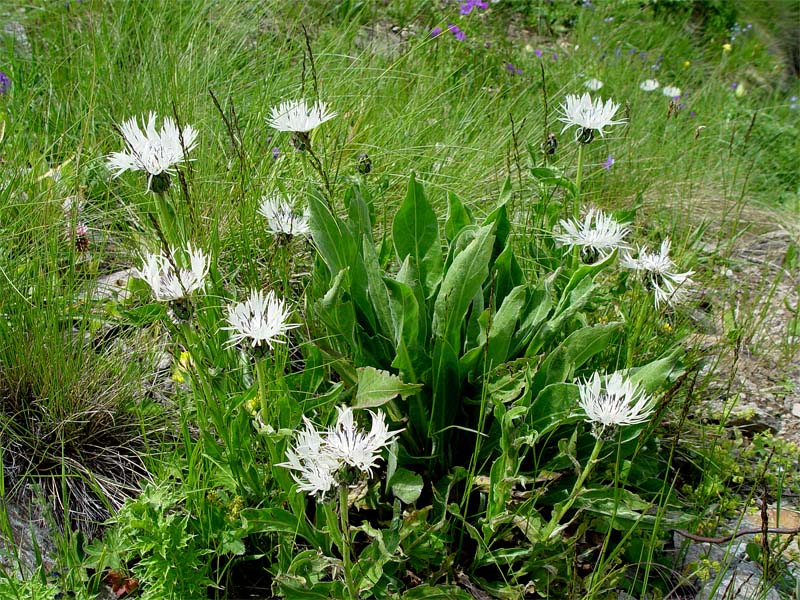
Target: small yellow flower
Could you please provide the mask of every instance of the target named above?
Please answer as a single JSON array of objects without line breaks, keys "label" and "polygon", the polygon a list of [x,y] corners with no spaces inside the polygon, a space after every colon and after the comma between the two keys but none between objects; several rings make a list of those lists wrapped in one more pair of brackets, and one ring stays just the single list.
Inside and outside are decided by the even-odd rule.
[{"label": "small yellow flower", "polygon": [[247,401],[246,406],[247,410],[251,415],[255,415],[259,406],[258,397],[254,397]]},{"label": "small yellow flower", "polygon": [[683,64],[684,69],[685,68],[689,68],[691,65],[691,61],[687,60],[685,60]]},{"label": "small yellow flower", "polygon": [[739,83],[735,91],[735,95],[740,98],[744,96],[746,92],[745,87],[742,83]]},{"label": "small yellow flower", "polygon": [[730,43],[726,43],[722,45],[722,48],[724,52],[729,52],[732,50],[732,46]]},{"label": "small yellow flower", "polygon": [[662,324],[662,331],[666,333],[671,333],[673,330],[672,324],[666,322]]}]

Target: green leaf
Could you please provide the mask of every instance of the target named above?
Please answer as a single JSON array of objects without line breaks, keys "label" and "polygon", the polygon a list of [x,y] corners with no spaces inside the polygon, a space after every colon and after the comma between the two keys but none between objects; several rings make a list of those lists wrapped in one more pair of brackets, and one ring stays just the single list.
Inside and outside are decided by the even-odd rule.
[{"label": "green leaf", "polygon": [[566,190],[573,199],[577,196],[577,188],[574,182],[560,175],[560,173],[553,168],[540,167],[536,168],[531,168],[531,175],[545,185],[550,185],[561,188]]},{"label": "green leaf", "polygon": [[438,585],[434,586],[428,585],[421,585],[407,591],[401,596],[401,600],[473,600],[473,596],[465,591],[456,586],[446,585]]},{"label": "green leaf", "polygon": [[529,426],[541,436],[562,425],[579,421],[581,417],[575,412],[580,396],[578,386],[572,383],[555,383],[543,389],[532,403],[529,413],[530,417]]},{"label": "green leaf", "polygon": [[405,504],[413,504],[420,496],[424,486],[423,478],[418,474],[403,468],[397,468],[388,485],[394,496],[398,498]]},{"label": "green leaf", "polygon": [[349,228],[332,213],[326,201],[319,191],[315,189],[308,196],[309,218],[309,226],[314,245],[322,257],[333,278],[341,271],[352,265],[358,252],[358,248]]},{"label": "green leaf", "polygon": [[[460,396],[461,388],[461,380],[459,368],[458,355],[450,343],[445,338],[437,338],[434,343],[432,359],[433,394],[432,403],[430,412],[431,416],[427,430],[429,438],[441,438],[441,432],[454,421],[462,401]],[[442,458],[454,450],[451,448],[441,448],[437,447],[433,449]]]},{"label": "green leaf", "polygon": [[377,254],[373,245],[365,236],[362,240],[362,252],[368,287],[368,294],[371,301],[373,310],[377,318],[377,323],[381,332],[386,339],[394,341],[395,323],[391,312],[389,294],[383,279],[383,273],[380,268]]},{"label": "green leaf", "polygon": [[629,375],[632,381],[638,384],[648,393],[652,394],[656,392],[665,385],[667,381],[680,375],[683,373],[683,369],[679,364],[680,357],[685,351],[681,348],[677,348],[666,356],[641,367],[636,368],[629,370]]},{"label": "green leaf", "polygon": [[399,396],[404,400],[410,395],[416,393],[423,386],[419,384],[408,384],[403,382],[401,378],[386,371],[377,369],[373,367],[362,367],[357,369],[358,377],[358,385],[355,400],[353,404],[353,408],[372,408],[381,406]]},{"label": "green leaf", "polygon": [[452,192],[448,192],[448,214],[445,223],[445,235],[448,241],[452,241],[462,229],[473,222],[471,212],[462,203],[460,199]]},{"label": "green leaf", "polygon": [[330,547],[323,536],[318,532],[303,518],[302,520],[287,510],[275,507],[276,508],[244,508],[240,514],[244,528],[250,533],[277,533],[300,537],[316,547],[323,549]]},{"label": "green leaf", "polygon": [[357,185],[354,185],[347,189],[344,195],[344,204],[348,212],[348,224],[355,240],[361,239],[366,240],[371,244],[373,243],[372,232],[372,222],[369,208],[363,197],[361,188]]},{"label": "green leaf", "polygon": [[406,196],[394,218],[392,232],[395,249],[400,262],[404,262],[407,256],[411,256],[418,269],[426,298],[430,296],[441,278],[443,267],[438,225],[436,213],[426,199],[422,185],[417,182],[413,173],[410,179]]},{"label": "green leaf", "polygon": [[572,333],[554,350],[550,352],[540,367],[534,378],[532,386],[534,390],[540,390],[551,384],[561,382],[572,379],[574,372],[595,354],[605,349],[614,335],[621,329],[622,323],[609,323],[582,328]]},{"label": "green leaf", "polygon": [[456,256],[445,275],[434,304],[433,331],[434,335],[446,338],[454,349],[461,348],[461,329],[467,310],[476,294],[481,293],[483,282],[487,279],[489,263],[491,257],[493,238],[492,225],[481,227],[476,236],[462,252]]},{"label": "green leaf", "polygon": [[524,313],[522,312],[526,302],[527,286],[522,285],[515,288],[506,297],[493,319],[489,330],[487,355],[489,368],[499,365],[511,359],[510,351],[513,335],[517,329],[516,325],[519,319]]}]

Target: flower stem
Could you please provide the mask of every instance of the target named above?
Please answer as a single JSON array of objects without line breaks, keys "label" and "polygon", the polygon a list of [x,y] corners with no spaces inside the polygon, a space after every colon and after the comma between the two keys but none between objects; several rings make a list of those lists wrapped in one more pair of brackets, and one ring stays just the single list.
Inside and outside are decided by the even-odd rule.
[{"label": "flower stem", "polygon": [[343,546],[341,549],[343,560],[345,582],[348,592],[349,600],[358,600],[358,596],[356,586],[353,577],[353,567],[351,553],[351,542],[349,522],[349,515],[348,500],[349,490],[347,485],[343,483],[339,487],[339,501],[340,523],[343,542]]},{"label": "flower stem", "polygon": [[598,435],[590,457],[586,465],[578,477],[568,498],[553,514],[545,531],[544,540],[549,539],[556,531],[561,520],[574,503],[581,492],[586,479],[593,469],[603,445],[602,435]]},{"label": "flower stem", "polygon": [[261,417],[265,423],[269,423],[268,407],[267,400],[267,381],[266,364],[267,358],[260,358],[258,356],[255,360],[255,366],[258,388],[259,402],[261,414]]},{"label": "flower stem", "polygon": [[573,216],[577,222],[579,218],[579,214],[581,190],[582,178],[584,144],[579,142],[578,147],[577,168],[575,182],[576,189],[573,207]]}]

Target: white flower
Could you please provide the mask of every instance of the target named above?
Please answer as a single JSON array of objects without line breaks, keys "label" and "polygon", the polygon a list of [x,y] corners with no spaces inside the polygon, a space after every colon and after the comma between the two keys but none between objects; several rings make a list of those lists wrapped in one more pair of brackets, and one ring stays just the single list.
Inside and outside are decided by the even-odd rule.
[{"label": "white flower", "polygon": [[680,96],[682,92],[680,88],[672,86],[664,86],[662,89],[662,93],[666,96],[673,98]]},{"label": "white flower", "polygon": [[353,410],[349,407],[339,406],[336,425],[319,432],[304,416],[305,429],[299,431],[296,436],[294,447],[287,450],[287,462],[276,465],[298,472],[292,476],[298,484],[300,490],[322,497],[339,483],[337,477],[341,470],[349,466],[371,476],[371,471],[378,463],[382,449],[389,444],[402,430],[389,432],[382,413],[377,414],[369,411],[372,417],[372,425],[369,433],[360,430],[354,425]]},{"label": "white flower", "polygon": [[186,297],[192,292],[203,287],[209,268],[209,259],[202,250],[193,248],[189,242],[184,252],[189,258],[189,268],[181,268],[178,253],[173,248],[170,256],[163,254],[145,253],[142,257],[143,263],[141,269],[134,270],[134,276],[145,280],[151,288],[155,299],[159,301],[173,301]]},{"label": "white flower", "polygon": [[603,136],[605,127],[624,123],[624,119],[620,120],[614,120],[615,114],[620,107],[610,99],[604,103],[600,97],[594,103],[588,91],[580,97],[570,94],[566,96],[565,102],[561,107],[563,115],[558,119],[565,123],[562,133],[571,126],[576,126],[580,128],[577,134],[579,138],[587,134],[590,141],[594,131],[599,132]]},{"label": "white flower", "polygon": [[303,417],[305,429],[298,431],[295,440],[295,447],[286,451],[288,462],[276,465],[300,472],[292,475],[300,490],[316,495],[322,496],[329,491],[337,484],[335,475],[341,465],[324,447],[325,440],[306,417]]},{"label": "white flower", "polygon": [[334,112],[327,112],[326,104],[319,101],[312,106],[308,106],[305,100],[280,102],[279,106],[271,108],[271,116],[268,122],[269,126],[280,131],[306,133],[338,115]]},{"label": "white flower", "polygon": [[562,244],[571,247],[580,247],[582,254],[591,259],[596,255],[604,259],[618,248],[624,249],[629,247],[624,243],[624,238],[629,232],[628,223],[618,223],[613,217],[606,215],[603,211],[592,208],[587,213],[582,223],[574,220],[569,221],[561,220],[560,225],[562,231],[554,234],[554,238]]},{"label": "white flower", "polygon": [[625,426],[638,424],[646,422],[654,409],[652,398],[629,379],[623,377],[619,372],[603,377],[602,385],[600,375],[596,371],[591,378],[579,383],[579,405],[586,416],[585,421],[593,423],[593,434],[598,438],[605,427]]},{"label": "white flower", "polygon": [[639,88],[646,92],[654,91],[660,87],[660,85],[658,81],[654,79],[648,79],[641,82]]},{"label": "white flower", "polygon": [[592,91],[597,91],[603,87],[603,82],[594,78],[592,78],[584,82],[584,86],[588,89]]},{"label": "white flower", "polygon": [[338,417],[336,425],[329,431],[327,441],[331,454],[342,462],[371,475],[371,469],[377,465],[382,448],[388,445],[399,432],[389,432],[385,422],[383,413],[375,413],[369,411],[372,416],[372,425],[369,433],[359,432],[354,424],[352,408],[347,407],[338,407]]},{"label": "white flower", "polygon": [[690,278],[694,271],[679,273],[675,271],[676,264],[669,258],[670,241],[667,237],[661,244],[660,252],[649,252],[646,247],[640,247],[637,259],[632,258],[626,251],[621,257],[621,266],[639,271],[648,286],[653,290],[656,309],[663,301],[670,305],[675,305],[685,299],[689,287],[694,283]]},{"label": "white flower", "polygon": [[154,176],[172,172],[174,166],[186,158],[186,154],[195,147],[198,133],[192,126],[186,125],[181,132],[171,117],[164,118],[160,132],[155,129],[156,114],[151,111],[144,132],[139,126],[135,117],[123,122],[119,127],[126,146],[126,151],[111,153],[107,158],[107,165],[116,172],[112,176],[117,177],[129,170],[140,170],[148,173],[148,191]]},{"label": "white flower", "polygon": [[289,236],[302,235],[310,235],[309,220],[309,215],[307,210],[302,214],[295,213],[292,206],[292,203],[277,196],[263,198],[258,210],[267,220],[268,226],[272,234]]},{"label": "white flower", "polygon": [[265,294],[260,290],[253,290],[247,301],[228,306],[228,321],[231,325],[221,328],[233,332],[227,346],[231,347],[247,339],[251,340],[253,347],[265,342],[271,349],[274,343],[285,343],[279,338],[300,325],[287,322],[291,313],[284,301],[276,297],[272,290]]}]

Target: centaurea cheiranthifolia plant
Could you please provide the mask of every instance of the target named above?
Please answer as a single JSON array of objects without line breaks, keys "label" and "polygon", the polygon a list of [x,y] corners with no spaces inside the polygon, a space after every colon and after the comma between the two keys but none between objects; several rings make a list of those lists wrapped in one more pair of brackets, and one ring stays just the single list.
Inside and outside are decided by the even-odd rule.
[{"label": "centaurea cheiranthifolia plant", "polygon": [[185,125],[181,130],[169,116],[163,119],[160,131],[156,129],[156,115],[151,111],[143,131],[135,117],[128,120],[118,126],[126,147],[124,151],[111,153],[107,158],[107,166],[114,171],[113,176],[118,177],[126,171],[145,171],[147,175],[147,189],[159,193],[164,193],[171,185],[170,175],[174,173],[174,166],[186,159],[189,152],[196,146],[198,133],[191,125]]},{"label": "centaurea cheiranthifolia plant", "polygon": [[669,239],[665,237],[658,252],[648,250],[646,246],[640,247],[637,257],[633,258],[627,251],[622,255],[621,262],[623,267],[636,271],[648,289],[653,292],[656,310],[663,302],[670,306],[675,306],[685,299],[689,289],[694,283],[691,277],[695,271],[678,272],[676,265],[669,255],[671,243]]},{"label": "centaurea cheiranthifolia plant", "polygon": [[654,400],[637,384],[617,371],[609,376],[602,376],[596,371],[590,378],[578,383],[579,395],[578,404],[586,422],[590,423],[595,441],[590,457],[575,482],[568,498],[555,509],[546,528],[544,538],[549,538],[564,529],[568,524],[561,524],[562,519],[583,490],[584,483],[598,461],[599,455],[605,440],[610,438],[618,428],[646,423],[650,418],[654,410]]},{"label": "centaurea cheiranthifolia plant", "polygon": [[[343,559],[344,577],[350,600],[358,600],[358,590],[353,577],[351,548],[352,542],[349,524],[349,488],[356,478],[371,477],[373,468],[377,466],[383,451],[402,430],[389,431],[383,413],[370,412],[372,423],[369,431],[363,430],[356,425],[353,410],[349,407],[341,406],[336,408],[338,413],[336,424],[323,430],[318,430],[307,418],[303,418],[305,427],[296,434],[294,446],[287,451],[287,462],[276,465],[293,471],[292,476],[300,490],[311,494],[322,504],[330,527],[339,527],[339,535],[335,537],[343,540],[341,551]],[[338,486],[339,519],[333,514],[327,500]]]},{"label": "centaurea cheiranthifolia plant", "polygon": [[176,318],[183,320],[187,318],[189,314],[187,303],[188,297],[195,291],[203,288],[210,268],[210,261],[208,256],[200,249],[193,247],[191,243],[187,243],[185,250],[179,253],[174,247],[167,256],[164,252],[158,253],[145,252],[142,256],[142,266],[134,271],[134,277],[142,279],[150,286],[154,298],[160,302],[168,302]]},{"label": "centaurea cheiranthifolia plant", "polygon": [[284,101],[271,109],[270,117],[267,121],[268,125],[276,130],[292,134],[292,142],[296,149],[308,156],[310,164],[321,177],[330,196],[332,192],[330,182],[321,162],[312,148],[310,132],[338,115],[335,111],[330,111],[325,102],[319,101],[311,105],[302,99],[297,101]]},{"label": "centaurea cheiranthifolia plant", "polygon": [[592,263],[599,259],[605,259],[615,250],[629,248],[625,242],[625,238],[629,232],[628,223],[620,223],[599,209],[591,208],[587,212],[583,220],[560,220],[560,231],[555,232],[553,236],[556,241],[565,246],[572,248],[579,248],[581,257],[585,262]]}]

